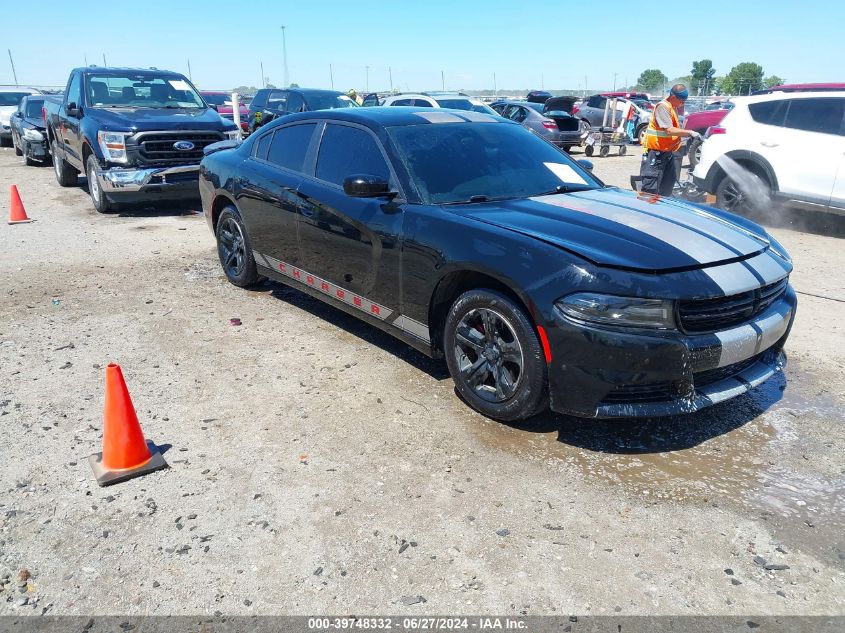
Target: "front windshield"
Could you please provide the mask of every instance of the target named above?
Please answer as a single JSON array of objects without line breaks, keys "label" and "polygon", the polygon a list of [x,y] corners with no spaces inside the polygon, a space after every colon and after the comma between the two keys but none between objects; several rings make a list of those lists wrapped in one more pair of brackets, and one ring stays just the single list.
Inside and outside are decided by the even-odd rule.
[{"label": "front windshield", "polygon": [[358,104],[349,97],[345,95],[338,95],[330,93],[326,94],[315,93],[311,94],[306,94],[305,97],[309,105],[312,110],[324,110],[346,108],[359,107]]},{"label": "front windshield", "polygon": [[477,102],[464,98],[441,98],[435,97],[436,102],[443,108],[477,112],[487,114],[499,115],[493,109],[483,103]]},{"label": "front windshield", "polygon": [[0,92],[0,106],[18,106],[22,98],[29,95],[31,93],[21,92]]},{"label": "front windshield", "polygon": [[43,99],[33,100],[32,99],[27,101],[25,108],[24,115],[27,118],[42,118],[42,113]]},{"label": "front windshield", "polygon": [[517,124],[472,122],[411,125],[392,127],[389,131],[422,197],[427,203],[438,204],[527,197],[542,194],[598,188],[600,184],[560,150]]},{"label": "front windshield", "polygon": [[89,75],[87,83],[87,101],[90,106],[120,108],[178,108],[194,109],[205,108],[202,98],[186,80],[177,76],[157,76],[153,74],[128,74]]},{"label": "front windshield", "polygon": [[223,93],[203,93],[202,96],[206,102],[210,105],[222,106],[223,105],[231,105],[231,95]]}]

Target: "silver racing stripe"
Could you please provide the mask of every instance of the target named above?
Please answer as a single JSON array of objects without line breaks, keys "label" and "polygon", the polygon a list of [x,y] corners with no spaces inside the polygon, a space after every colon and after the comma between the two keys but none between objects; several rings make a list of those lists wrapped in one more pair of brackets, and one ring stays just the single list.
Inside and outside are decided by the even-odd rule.
[{"label": "silver racing stripe", "polygon": [[[622,225],[651,236],[688,255],[693,262],[705,263],[736,258],[739,253],[726,247],[708,236],[679,224],[646,213],[632,212],[632,209],[608,204],[599,204],[586,200],[581,200],[586,206],[574,204],[572,199],[566,196],[578,197],[574,193],[530,198],[534,202],[562,207],[570,211],[581,212]],[[758,250],[762,246],[758,245],[754,250]]]},{"label": "silver racing stripe", "polygon": [[770,252],[764,252],[750,259],[723,265],[704,268],[703,272],[720,287],[725,296],[741,293],[774,283],[787,276],[789,272],[788,263],[781,264],[779,259]]},{"label": "silver racing stripe", "polygon": [[268,255],[261,255],[267,263],[267,267],[281,274],[305,285],[319,290],[324,294],[358,309],[363,312],[385,321],[394,313],[392,309],[372,301],[354,292],[319,277],[300,268],[274,258]]},{"label": "silver racing stripe", "polygon": [[722,367],[742,361],[766,350],[780,340],[788,327],[791,316],[791,308],[785,305],[775,305],[768,310],[760,317],[748,324],[720,332],[714,333],[721,345],[720,359],[716,367]]}]

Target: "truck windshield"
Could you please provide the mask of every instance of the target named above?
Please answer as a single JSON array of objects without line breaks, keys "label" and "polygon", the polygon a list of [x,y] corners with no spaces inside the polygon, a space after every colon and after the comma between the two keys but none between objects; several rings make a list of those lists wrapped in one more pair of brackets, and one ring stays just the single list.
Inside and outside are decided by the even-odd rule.
[{"label": "truck windshield", "polygon": [[492,123],[449,123],[410,125],[392,127],[388,129],[417,188],[427,203],[442,204],[510,199],[598,188],[600,184],[560,150],[518,124]]},{"label": "truck windshield", "polygon": [[158,76],[146,74],[127,74],[89,75],[87,83],[87,101],[89,106],[123,108],[166,108],[197,109],[205,107],[202,99],[186,79],[171,75]]}]

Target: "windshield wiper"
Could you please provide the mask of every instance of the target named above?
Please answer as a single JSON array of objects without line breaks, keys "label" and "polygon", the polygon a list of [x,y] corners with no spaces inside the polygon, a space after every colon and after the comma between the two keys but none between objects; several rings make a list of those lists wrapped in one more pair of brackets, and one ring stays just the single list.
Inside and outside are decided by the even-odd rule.
[{"label": "windshield wiper", "polygon": [[589,189],[589,186],[577,185],[558,185],[552,190],[540,193],[534,194],[531,197],[545,196],[563,193],[567,193],[575,191],[581,191]]},{"label": "windshield wiper", "polygon": [[497,199],[495,198],[490,198],[489,196],[482,194],[478,194],[469,197],[468,199],[464,200],[451,201],[442,203],[443,204],[453,205],[462,204],[478,203],[489,202]]}]

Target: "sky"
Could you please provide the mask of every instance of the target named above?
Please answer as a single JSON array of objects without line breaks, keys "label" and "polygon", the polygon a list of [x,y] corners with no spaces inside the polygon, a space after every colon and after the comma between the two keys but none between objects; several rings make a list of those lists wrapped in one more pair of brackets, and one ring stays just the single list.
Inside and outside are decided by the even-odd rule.
[{"label": "sky", "polygon": [[[276,86],[283,84],[282,24],[285,28],[289,80],[305,87],[384,91],[393,86],[405,91],[445,89],[490,90],[502,90],[549,89],[604,90],[634,84],[644,68],[659,68],[671,79],[689,74],[693,60],[709,58],[720,76],[742,61],[761,63],[766,76],[774,74],[791,82],[845,81],[845,3],[832,0],[745,0],[693,2],[570,1],[536,2],[457,0],[269,0],[246,2],[215,0],[147,0],[123,2],[38,0],[36,14],[28,3],[20,4],[24,22],[14,19],[15,0],[0,0],[0,13],[9,21],[1,31],[0,48],[11,50],[20,85],[65,85],[70,68],[88,63],[140,67],[154,67],[188,73],[200,89],[229,89],[242,85],[261,86],[262,72]],[[9,56],[2,51],[0,84],[14,84]],[[39,28],[8,28],[38,17]]]}]

